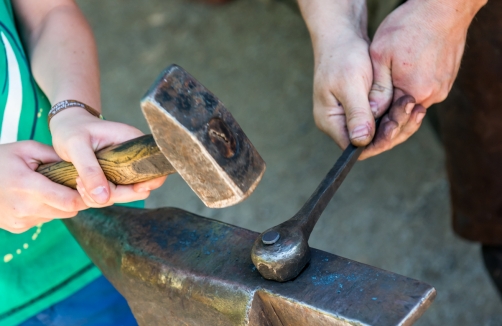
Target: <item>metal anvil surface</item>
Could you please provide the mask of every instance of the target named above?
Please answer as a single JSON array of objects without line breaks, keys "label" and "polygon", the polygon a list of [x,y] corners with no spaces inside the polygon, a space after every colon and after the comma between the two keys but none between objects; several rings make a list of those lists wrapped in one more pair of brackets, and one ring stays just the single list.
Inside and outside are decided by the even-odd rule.
[{"label": "metal anvil surface", "polygon": [[310,263],[296,279],[283,283],[266,280],[256,270],[251,260],[250,251],[258,233],[173,208],[146,210],[118,207],[111,207],[103,209],[83,211],[75,218],[64,222],[93,261],[113,284],[126,298],[139,324],[144,325],[383,325],[409,325],[419,318],[436,296],[434,288],[422,282],[314,249]]}]

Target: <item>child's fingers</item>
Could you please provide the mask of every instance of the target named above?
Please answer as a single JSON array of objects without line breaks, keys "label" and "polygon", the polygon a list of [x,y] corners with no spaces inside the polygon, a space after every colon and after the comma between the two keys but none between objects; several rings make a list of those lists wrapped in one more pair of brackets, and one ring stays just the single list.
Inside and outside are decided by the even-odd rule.
[{"label": "child's fingers", "polygon": [[63,219],[75,217],[78,213],[78,211],[63,211],[50,206],[45,204],[41,205],[43,206],[40,206],[36,213],[37,218],[54,219]]},{"label": "child's fingers", "polygon": [[19,234],[25,232],[34,227],[40,224],[52,221],[53,220],[49,218],[31,217],[26,217],[22,219],[10,217],[8,218],[1,219],[0,224],[0,228],[8,231],[12,233]]},{"label": "child's fingers", "polygon": [[94,203],[100,205],[106,204],[109,200],[110,196],[110,191],[107,180],[97,160],[93,149],[90,143],[84,141],[84,139],[80,139],[80,143],[79,140],[71,141],[66,151],[69,159],[75,167],[82,182],[83,186]]},{"label": "child's fingers", "polygon": [[146,198],[150,195],[150,191],[146,190],[147,191],[138,192],[134,191],[133,185],[118,185],[112,192],[111,198],[114,203],[124,203],[147,199]]},{"label": "child's fingers", "polygon": [[[39,200],[41,202],[53,208],[58,211],[72,213],[89,208],[88,207],[76,191],[68,187],[53,182],[44,176],[38,173],[34,173],[30,177],[30,190]],[[51,215],[43,215],[47,217],[51,217]]]},{"label": "child's fingers", "polygon": [[16,151],[17,155],[22,157],[23,161],[27,163],[32,170],[35,170],[41,164],[56,162],[61,161],[61,159],[52,147],[38,142],[29,140],[30,141],[26,141],[18,142],[21,146],[16,146]]},{"label": "child's fingers", "polygon": [[104,207],[112,205],[116,203],[124,203],[146,199],[149,195],[151,191],[138,192],[134,191],[133,185],[114,185],[111,181],[109,187],[111,191],[110,198],[108,202],[104,204],[97,204],[91,201],[89,194],[81,184],[81,180],[77,179],[77,189],[84,201],[89,207],[98,208]]},{"label": "child's fingers", "polygon": [[138,183],[133,185],[133,188],[135,192],[141,192],[150,191],[158,188],[162,186],[162,185],[165,181],[167,177],[168,176],[163,176],[165,177],[161,177],[147,181]]}]

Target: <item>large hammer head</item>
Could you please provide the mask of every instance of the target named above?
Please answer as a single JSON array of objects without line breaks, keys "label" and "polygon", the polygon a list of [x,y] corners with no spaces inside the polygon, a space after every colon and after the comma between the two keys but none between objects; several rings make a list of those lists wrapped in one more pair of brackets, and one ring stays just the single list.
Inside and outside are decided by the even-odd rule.
[{"label": "large hammer head", "polygon": [[164,71],[142,99],[141,106],[158,147],[181,176],[208,207],[217,208],[229,206],[240,202],[249,196],[258,184],[265,170],[265,163],[232,116],[225,108],[217,97],[179,66],[171,65]]},{"label": "large hammer head", "polygon": [[179,209],[169,208],[146,210],[118,207],[109,207],[102,209],[81,211],[77,217],[63,221],[92,260],[127,300],[139,324],[144,325],[241,325],[269,326],[274,325],[310,326],[331,325],[335,326],[366,325],[395,326],[411,325],[427,308],[435,297],[435,289],[425,283],[315,249],[311,249],[311,260],[299,276],[292,281],[281,283],[264,279],[255,268],[249,254],[257,233],[221,222],[201,217]]}]

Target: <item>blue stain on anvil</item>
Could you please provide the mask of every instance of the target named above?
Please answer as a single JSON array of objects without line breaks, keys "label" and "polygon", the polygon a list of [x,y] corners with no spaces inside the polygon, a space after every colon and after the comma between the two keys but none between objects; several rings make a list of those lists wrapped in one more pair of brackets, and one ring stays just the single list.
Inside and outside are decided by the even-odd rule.
[{"label": "blue stain on anvil", "polygon": [[324,258],[323,260],[324,262],[328,262],[330,260],[328,258]]},{"label": "blue stain on anvil", "polygon": [[214,252],[214,250],[210,250],[205,246],[204,245],[203,250],[204,254],[209,255],[213,252]]},{"label": "blue stain on anvil", "polygon": [[373,297],[372,300],[375,301],[377,300],[377,297]]},{"label": "blue stain on anvil", "polygon": [[209,239],[209,240],[212,244],[216,242],[220,239],[220,237],[214,234],[214,229],[213,231],[212,229],[208,231],[205,235],[205,237]]},{"label": "blue stain on anvil", "polygon": [[192,245],[192,244],[197,242],[199,238],[199,236],[195,230],[189,230],[185,229],[180,232],[178,239],[179,239],[177,243],[173,244],[173,249],[177,250],[184,251]]},{"label": "blue stain on anvil", "polygon": [[330,285],[334,283],[338,278],[339,276],[335,274],[328,274],[330,275],[320,276],[318,278],[315,276],[312,277],[313,283],[315,285]]},{"label": "blue stain on anvil", "polygon": [[347,281],[356,281],[357,279],[357,278],[354,274],[350,274],[352,275],[349,275],[346,277]]}]

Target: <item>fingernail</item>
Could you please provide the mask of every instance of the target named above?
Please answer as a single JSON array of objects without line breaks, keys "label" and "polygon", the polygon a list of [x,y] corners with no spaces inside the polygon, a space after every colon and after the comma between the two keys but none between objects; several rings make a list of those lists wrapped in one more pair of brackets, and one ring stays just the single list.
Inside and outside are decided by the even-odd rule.
[{"label": "fingernail", "polygon": [[419,124],[423,119],[425,115],[425,113],[418,113],[416,117],[416,123]]},{"label": "fingernail", "polygon": [[405,106],[405,110],[406,114],[411,114],[412,110],[414,106],[414,103],[409,103]]},{"label": "fingernail", "polygon": [[140,187],[142,188],[139,188],[137,192],[145,192],[150,191],[150,189],[145,187]]},{"label": "fingernail", "polygon": [[372,101],[370,101],[369,104],[370,104],[370,108],[374,116],[376,116],[378,112],[378,106],[376,102]]},{"label": "fingernail", "polygon": [[108,199],[108,193],[105,187],[101,186],[99,186],[94,189],[91,192],[92,197],[97,203],[102,204],[106,203]]},{"label": "fingernail", "polygon": [[369,131],[367,126],[359,126],[352,130],[350,137],[352,139],[365,138],[369,136]]},{"label": "fingernail", "polygon": [[76,189],[80,195],[82,198],[83,196],[83,194],[82,189],[77,183]]}]

